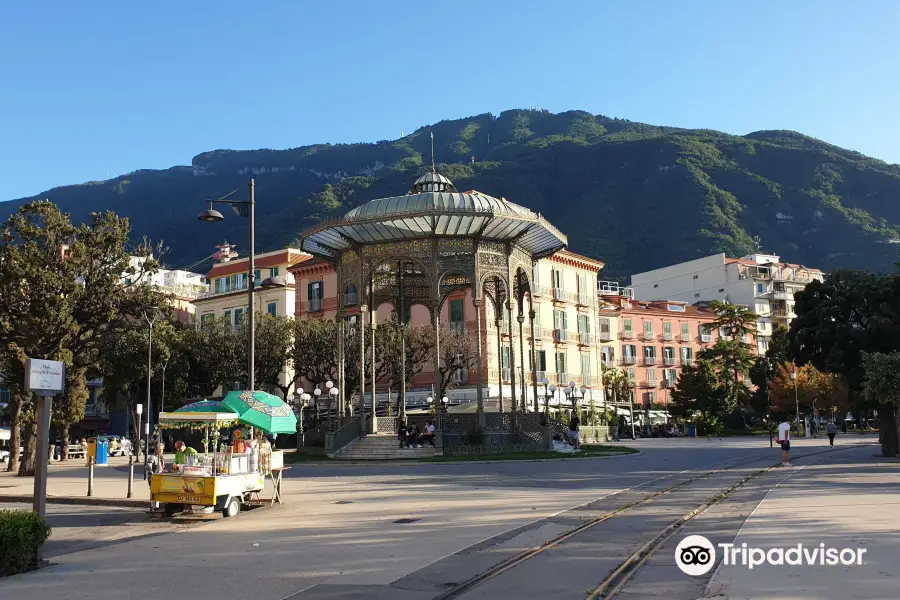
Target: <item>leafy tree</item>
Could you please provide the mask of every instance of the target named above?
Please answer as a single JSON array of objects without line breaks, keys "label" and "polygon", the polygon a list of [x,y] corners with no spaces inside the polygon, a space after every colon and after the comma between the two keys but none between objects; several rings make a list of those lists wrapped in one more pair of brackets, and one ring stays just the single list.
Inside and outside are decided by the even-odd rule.
[{"label": "leafy tree", "polygon": [[710,327],[719,330],[722,336],[713,347],[698,352],[698,358],[707,362],[713,368],[720,378],[724,387],[730,410],[743,405],[748,397],[747,387],[743,383],[744,376],[753,365],[753,347],[749,341],[756,332],[757,315],[745,307],[714,300],[710,305],[717,315]]},{"label": "leafy tree", "polygon": [[[835,409],[845,412],[849,406],[847,389],[839,376],[819,371],[811,363],[798,368],[794,363],[787,362],[778,365],[775,377],[769,385],[769,392],[773,410],[784,415],[792,415],[796,410],[797,402],[802,413],[809,414],[817,410],[828,413]],[[796,386],[791,374],[796,370],[797,375]]]},{"label": "leafy tree", "polygon": [[871,403],[879,405],[880,431],[880,440],[882,448],[882,455],[886,457],[896,457],[900,451],[900,442],[898,442],[898,429],[900,425],[898,421],[900,402],[900,352],[892,352],[888,354],[882,353],[863,353],[864,369],[863,391],[866,397]]},{"label": "leafy tree", "polygon": [[764,414],[769,413],[769,386],[775,379],[778,373],[778,367],[789,360],[789,345],[788,330],[784,327],[777,327],[774,331],[766,353],[756,359],[750,370],[750,380],[756,388],[750,400],[752,406],[757,413]]},{"label": "leafy tree", "polygon": [[51,411],[51,422],[60,428],[62,449],[61,460],[68,460],[68,448],[70,441],[70,427],[78,423],[84,416],[86,403],[89,396],[84,368],[74,368],[66,371],[66,388],[64,393],[56,396],[52,402]]},{"label": "leafy tree", "polygon": [[[602,373],[605,396],[608,403],[612,403],[614,407],[621,403],[628,401],[633,413],[633,406],[631,402],[633,384],[629,379],[626,372],[620,369],[610,368],[603,366]],[[614,422],[609,424],[609,416],[607,413],[607,424],[613,426],[618,424]],[[612,414],[618,417],[617,413],[614,409]],[[634,416],[632,413],[632,425],[634,422]]]},{"label": "leafy tree", "polygon": [[[273,316],[268,314],[259,314],[255,323],[255,381],[261,389],[280,390],[283,398],[287,398],[294,385],[294,381],[289,381],[285,384],[281,383],[281,376],[286,373],[286,368],[291,364],[294,347],[294,336],[295,326],[293,318]],[[246,323],[241,329],[241,334],[246,340]]]},{"label": "leafy tree", "polygon": [[728,402],[728,389],[720,382],[717,370],[714,364],[699,357],[693,365],[685,365],[682,369],[675,388],[672,392],[672,402],[669,410],[676,416],[692,416],[698,414],[719,417],[724,413]]}]

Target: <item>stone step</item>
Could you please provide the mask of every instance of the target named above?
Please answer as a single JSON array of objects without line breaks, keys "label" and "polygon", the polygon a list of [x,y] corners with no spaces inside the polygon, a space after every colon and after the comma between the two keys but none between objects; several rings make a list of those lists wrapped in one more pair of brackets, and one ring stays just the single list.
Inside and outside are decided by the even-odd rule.
[{"label": "stone step", "polygon": [[435,448],[429,445],[425,445],[421,448],[399,448],[399,442],[394,435],[370,435],[354,441],[337,454],[337,458],[345,460],[385,460],[419,458],[427,458],[435,455]]}]

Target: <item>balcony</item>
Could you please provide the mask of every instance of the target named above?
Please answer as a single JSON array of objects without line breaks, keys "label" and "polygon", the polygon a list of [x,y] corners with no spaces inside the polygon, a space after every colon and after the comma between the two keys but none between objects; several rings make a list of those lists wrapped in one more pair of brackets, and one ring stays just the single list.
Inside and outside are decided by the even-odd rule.
[{"label": "balcony", "polygon": [[556,380],[557,385],[561,387],[563,386],[567,386],[569,382],[569,377],[567,373],[559,373],[559,372],[555,374]]},{"label": "balcony", "polygon": [[560,288],[552,288],[552,295],[553,299],[557,301],[568,302],[577,302],[577,294],[563,290]]},{"label": "balcony", "polygon": [[664,357],[663,360],[663,364],[667,366],[676,366],[677,364],[677,359],[674,357]]},{"label": "balcony", "polygon": [[661,387],[669,389],[671,389],[675,387],[675,381],[670,379],[663,379],[661,382]]},{"label": "balcony", "polygon": [[772,293],[773,299],[778,300],[786,301],[793,300],[794,296],[793,292],[787,291],[776,291]]},{"label": "balcony", "polygon": [[682,358],[682,365],[685,366],[692,366],[694,363],[694,359],[692,358]]},{"label": "balcony", "polygon": [[692,335],[688,333],[681,333],[679,337],[680,341],[684,343],[688,343],[692,341],[693,339]]},{"label": "balcony", "polygon": [[610,331],[601,331],[597,336],[600,341],[608,342],[613,340],[613,337]]},{"label": "balcony", "polygon": [[245,291],[249,289],[246,280],[244,283],[232,286],[211,288],[207,291],[201,293],[196,297],[201,298],[208,298],[240,291]]},{"label": "balcony", "polygon": [[589,307],[595,304],[594,300],[594,296],[590,294],[580,293],[576,295],[576,303],[581,306]]},{"label": "balcony", "polygon": [[578,332],[578,341],[579,345],[592,345],[595,343],[595,339],[593,335],[589,333],[582,332]]},{"label": "balcony", "polygon": [[535,296],[551,296],[551,288],[547,286],[543,285],[536,284],[531,287]]},{"label": "balcony", "polygon": [[654,334],[655,333],[646,331],[641,334],[641,339],[644,341],[656,341],[656,339]]},{"label": "balcony", "polygon": [[701,334],[700,336],[701,342],[706,343],[708,343],[712,341],[712,334]]},{"label": "balcony", "polygon": [[651,380],[647,379],[649,380],[642,380],[640,383],[640,387],[643,388],[653,388],[657,387],[659,381],[655,379]]},{"label": "balcony", "polygon": [[637,357],[635,356],[624,356],[622,359],[622,364],[625,365],[635,365],[637,362]]},{"label": "balcony", "polygon": [[563,344],[569,341],[569,332],[564,329],[553,329],[553,341],[559,344]]},{"label": "balcony", "polygon": [[674,340],[674,336],[673,333],[669,332],[664,332],[662,338],[665,341],[670,341]]},{"label": "balcony", "polygon": [[645,365],[657,365],[659,360],[657,357],[653,356],[652,357],[648,356],[644,356],[643,360]]},{"label": "balcony", "polygon": [[634,335],[632,330],[623,330],[620,335],[622,339],[633,339]]}]

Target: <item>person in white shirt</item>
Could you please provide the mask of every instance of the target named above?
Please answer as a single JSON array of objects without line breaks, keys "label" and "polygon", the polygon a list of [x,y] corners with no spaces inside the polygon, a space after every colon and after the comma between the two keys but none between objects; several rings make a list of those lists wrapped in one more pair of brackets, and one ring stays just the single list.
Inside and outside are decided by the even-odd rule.
[{"label": "person in white shirt", "polygon": [[421,448],[421,443],[428,442],[434,447],[435,445],[434,441],[436,428],[431,419],[429,419],[426,426],[425,431],[422,435],[420,439],[420,446]]},{"label": "person in white shirt", "polygon": [[776,440],[780,443],[782,450],[782,466],[790,466],[789,458],[790,442],[790,424],[785,420],[778,425],[778,434]]}]

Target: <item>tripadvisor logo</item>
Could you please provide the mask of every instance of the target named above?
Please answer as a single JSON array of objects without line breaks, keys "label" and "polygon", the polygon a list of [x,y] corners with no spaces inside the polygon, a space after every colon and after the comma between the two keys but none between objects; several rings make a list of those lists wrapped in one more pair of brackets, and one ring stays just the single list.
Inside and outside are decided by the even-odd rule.
[{"label": "tripadvisor logo", "polygon": [[[745,542],[739,546],[729,543],[719,543],[718,547],[722,552],[722,565],[727,566],[742,566],[750,570],[762,565],[779,566],[858,566],[863,564],[863,555],[868,551],[864,548],[840,548],[826,547],[824,543],[809,548],[799,544],[786,548],[779,547],[767,549],[750,547]],[[699,576],[708,573],[716,563],[716,547],[704,536],[693,535],[683,538],[674,551],[676,564],[686,575]]]}]

